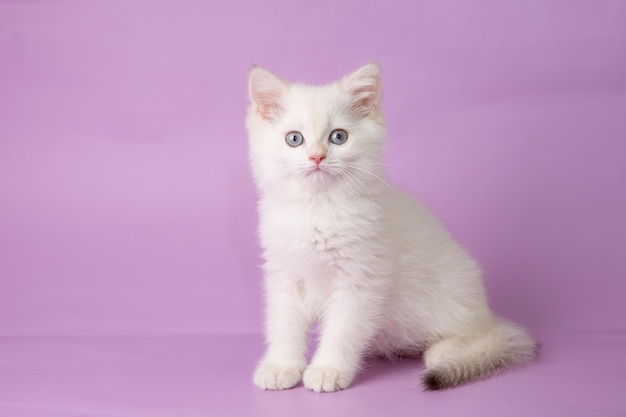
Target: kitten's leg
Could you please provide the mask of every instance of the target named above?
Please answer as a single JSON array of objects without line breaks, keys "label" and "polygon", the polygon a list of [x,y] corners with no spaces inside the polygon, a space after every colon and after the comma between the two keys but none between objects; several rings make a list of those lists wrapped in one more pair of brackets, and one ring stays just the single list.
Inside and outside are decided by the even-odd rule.
[{"label": "kitten's leg", "polygon": [[336,290],[330,298],[324,315],[319,346],[311,363],[304,373],[303,380],[305,387],[316,392],[329,392],[347,388],[353,381],[357,373],[368,344],[374,336],[377,330],[378,307],[381,303],[380,296],[371,288],[353,286]]},{"label": "kitten's leg", "polygon": [[303,371],[306,365],[306,339],[310,324],[303,313],[296,282],[290,280],[280,281],[278,277],[271,277],[276,279],[266,281],[266,326],[265,330],[267,349],[263,358],[255,372],[253,380],[256,386],[262,389],[274,390],[287,389],[293,387],[301,380]]}]

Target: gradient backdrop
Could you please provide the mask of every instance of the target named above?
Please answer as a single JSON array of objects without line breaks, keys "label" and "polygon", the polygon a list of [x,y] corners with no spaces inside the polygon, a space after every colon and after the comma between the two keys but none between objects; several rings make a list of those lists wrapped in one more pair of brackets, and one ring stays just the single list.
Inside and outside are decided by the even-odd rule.
[{"label": "gradient backdrop", "polygon": [[[618,0],[416,1],[361,2],[353,0],[227,2],[182,0],[0,1],[0,417],[130,416],[373,415],[624,415],[626,376],[626,89],[626,2]],[[254,189],[248,166],[244,119],[247,102],[247,71],[257,62],[287,79],[316,83],[331,82],[371,60],[381,63],[389,134],[386,160],[390,179],[428,204],[484,266],[490,301],[497,313],[526,325],[544,344],[543,357],[527,368],[447,393],[424,393],[416,386],[419,361],[373,366],[350,391],[320,397],[300,387],[285,393],[258,392],[251,386],[251,373],[262,348],[262,309]]]}]

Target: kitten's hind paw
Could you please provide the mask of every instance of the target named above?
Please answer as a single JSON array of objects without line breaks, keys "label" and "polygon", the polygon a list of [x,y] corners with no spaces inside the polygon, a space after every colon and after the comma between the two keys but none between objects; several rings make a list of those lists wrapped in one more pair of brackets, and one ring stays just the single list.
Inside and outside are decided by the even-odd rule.
[{"label": "kitten's hind paw", "polygon": [[302,377],[302,371],[295,367],[286,367],[268,363],[261,363],[256,369],[253,380],[254,384],[259,388],[265,390],[282,390],[291,388],[298,384]]},{"label": "kitten's hind paw", "polygon": [[309,366],[304,373],[303,379],[304,385],[306,388],[316,392],[331,392],[341,390],[347,388],[352,382],[354,375],[338,369],[330,367],[316,366]]}]

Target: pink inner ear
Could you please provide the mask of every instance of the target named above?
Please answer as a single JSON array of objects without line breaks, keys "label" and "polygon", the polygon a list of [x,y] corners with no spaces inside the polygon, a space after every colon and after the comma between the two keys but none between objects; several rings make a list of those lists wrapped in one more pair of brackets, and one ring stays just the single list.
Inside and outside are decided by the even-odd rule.
[{"label": "pink inner ear", "polygon": [[279,117],[282,111],[281,101],[284,88],[282,81],[277,77],[268,71],[261,68],[254,68],[250,75],[250,97],[256,108],[257,113],[263,118],[267,120],[274,120]]},{"label": "pink inner ear", "polygon": [[282,109],[280,104],[281,96],[280,92],[269,90],[263,91],[256,90],[258,91],[253,91],[252,96],[253,101],[256,105],[258,114],[263,118],[268,120],[272,120],[280,116]]},{"label": "pink inner ear", "polygon": [[350,98],[350,102],[349,106],[351,111],[359,117],[366,117],[376,110],[380,96],[381,87],[380,76],[380,68],[377,64],[371,63],[360,68],[347,76],[342,80],[342,84],[345,90],[348,94]]},{"label": "pink inner ear", "polygon": [[378,98],[378,84],[368,84],[351,91],[353,99],[351,106],[352,110],[363,117],[367,116],[375,109]]},{"label": "pink inner ear", "polygon": [[350,80],[347,86],[347,90],[350,97],[350,110],[359,117],[365,117],[374,112],[378,104],[380,93],[380,82],[378,76],[368,76]]}]

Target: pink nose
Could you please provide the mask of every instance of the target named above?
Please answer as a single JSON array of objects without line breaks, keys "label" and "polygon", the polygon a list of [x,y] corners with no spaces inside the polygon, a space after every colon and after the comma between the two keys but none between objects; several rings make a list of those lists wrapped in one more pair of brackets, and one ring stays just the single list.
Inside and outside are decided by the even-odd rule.
[{"label": "pink nose", "polygon": [[326,158],[326,156],[322,154],[316,154],[318,155],[313,155],[309,157],[310,160],[315,162],[315,164],[319,166],[320,162]]}]

